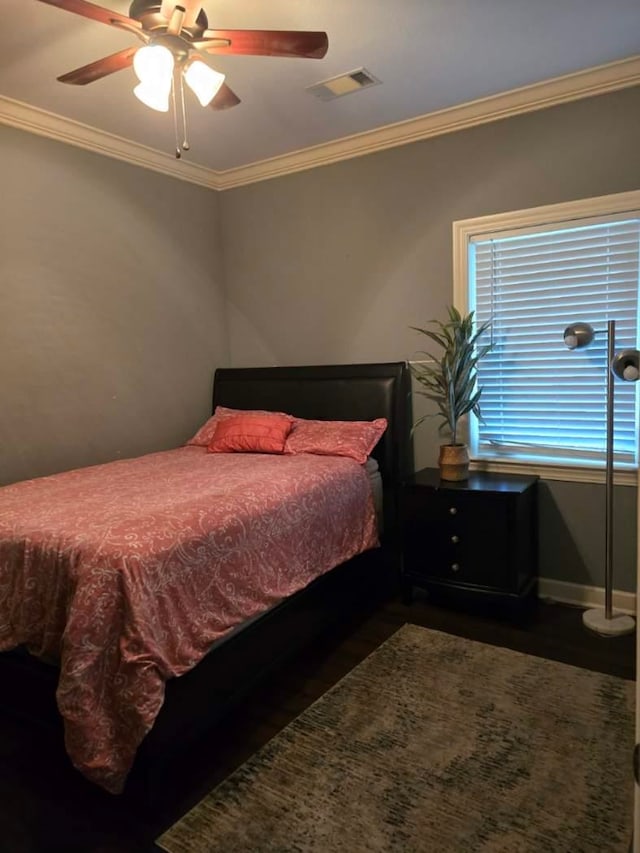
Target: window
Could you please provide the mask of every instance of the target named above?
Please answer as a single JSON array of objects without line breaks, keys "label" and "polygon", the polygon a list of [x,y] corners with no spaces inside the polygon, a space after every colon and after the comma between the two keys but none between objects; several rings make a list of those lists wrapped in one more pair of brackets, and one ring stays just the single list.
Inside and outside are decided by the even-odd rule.
[{"label": "window", "polygon": [[[640,192],[636,192],[454,223],[456,305],[475,311],[478,324],[490,320],[492,351],[481,361],[478,371],[483,422],[472,419],[470,441],[472,455],[475,459],[548,465],[603,467],[605,456],[606,430],[607,322],[615,319],[615,351],[638,347],[638,301],[640,266]],[[617,468],[638,466],[638,382],[615,381],[614,461]],[[583,320],[596,330],[595,340],[588,348],[570,351],[563,343],[563,331],[569,324]]]}]

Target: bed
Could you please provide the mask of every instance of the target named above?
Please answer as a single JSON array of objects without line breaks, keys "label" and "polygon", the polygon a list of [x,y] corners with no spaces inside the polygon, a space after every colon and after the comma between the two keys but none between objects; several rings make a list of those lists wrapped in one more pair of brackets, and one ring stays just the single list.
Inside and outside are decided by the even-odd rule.
[{"label": "bed", "polygon": [[[146,788],[176,752],[184,747],[186,738],[196,739],[224,715],[247,691],[330,622],[345,616],[360,598],[392,582],[399,563],[397,486],[408,469],[409,387],[405,363],[216,370],[212,408],[227,407],[232,410],[263,410],[288,413],[298,418],[332,421],[370,421],[385,417],[388,427],[373,451],[381,475],[383,488],[381,547],[369,548],[308,580],[284,597],[277,596],[275,603],[265,602],[238,626],[225,632],[203,656],[197,656],[195,665],[171,672],[164,686],[164,700],[152,728],[139,746],[126,786]],[[0,674],[4,680],[3,701],[14,712],[40,720],[57,720],[54,692],[63,679],[57,669],[20,649],[0,654]],[[169,456],[184,467],[200,448],[191,447]],[[162,466],[167,462],[161,453],[142,459],[140,464]],[[103,786],[117,794],[122,785],[107,782]],[[315,459],[321,469],[327,460]],[[93,781],[103,783],[98,772]],[[263,459],[265,466],[272,465],[271,459]],[[313,546],[322,552],[322,542]],[[300,477],[309,476],[300,468]],[[91,764],[90,752],[85,762]]]}]

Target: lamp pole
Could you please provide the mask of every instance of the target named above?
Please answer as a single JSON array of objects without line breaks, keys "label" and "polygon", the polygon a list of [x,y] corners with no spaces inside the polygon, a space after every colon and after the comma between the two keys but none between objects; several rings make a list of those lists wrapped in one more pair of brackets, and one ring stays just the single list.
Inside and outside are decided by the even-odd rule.
[{"label": "lamp pole", "polygon": [[613,462],[614,440],[614,376],[610,368],[615,354],[615,320],[609,320],[607,324],[607,346],[606,425],[606,466],[605,479],[606,483],[605,510],[605,620],[611,620],[613,615],[612,602],[613,570]]},{"label": "lamp pole", "polygon": [[[639,377],[639,354],[637,350],[626,350],[615,356],[615,339],[616,329],[615,320],[609,320],[607,324],[606,438],[605,471],[605,608],[595,608],[584,611],[583,622],[587,628],[603,636],[614,636],[630,633],[635,629],[635,621],[631,616],[624,614],[614,614],[612,604],[613,582],[613,544],[614,428],[614,374],[620,378],[629,381],[636,381]],[[564,334],[565,344],[571,349],[586,348],[593,341],[595,334],[594,330],[589,324],[580,322],[566,328]]]}]

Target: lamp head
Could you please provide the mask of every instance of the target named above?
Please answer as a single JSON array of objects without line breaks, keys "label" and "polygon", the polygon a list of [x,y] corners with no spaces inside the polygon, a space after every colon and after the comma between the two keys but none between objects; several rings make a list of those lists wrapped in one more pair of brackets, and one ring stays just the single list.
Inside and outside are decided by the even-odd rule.
[{"label": "lamp head", "polygon": [[569,349],[577,349],[587,347],[593,341],[595,333],[591,325],[583,322],[578,322],[567,327],[564,331],[564,342]]},{"label": "lamp head", "polygon": [[637,381],[640,377],[640,351],[633,349],[626,349],[615,355],[611,363],[611,369],[615,376],[625,381]]}]

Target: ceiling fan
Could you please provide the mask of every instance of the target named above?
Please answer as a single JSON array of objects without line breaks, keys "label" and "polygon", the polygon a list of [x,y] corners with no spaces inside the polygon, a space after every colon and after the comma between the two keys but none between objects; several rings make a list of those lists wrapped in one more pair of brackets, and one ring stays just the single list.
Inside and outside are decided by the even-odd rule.
[{"label": "ceiling fan", "polygon": [[[134,92],[142,102],[154,109],[165,112],[169,110],[169,97],[173,97],[175,119],[175,92],[178,87],[182,103],[183,123],[185,116],[182,80],[192,89],[202,105],[220,110],[240,104],[240,99],[224,82],[224,76],[212,68],[204,59],[203,54],[234,54],[321,59],[329,49],[326,32],[271,30],[225,30],[209,29],[207,16],[202,6],[202,0],[132,0],[128,16],[84,0],[39,0],[44,3],[132,33],[143,43],[142,47],[132,46],[64,74],[57,78],[60,82],[76,85],[88,84],[120,70],[133,66],[140,81]],[[176,156],[181,156],[178,145]],[[190,147],[184,142],[182,148]]]}]

